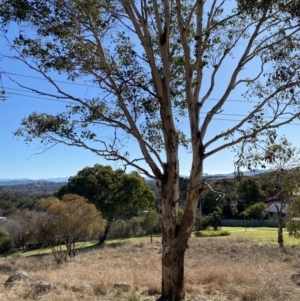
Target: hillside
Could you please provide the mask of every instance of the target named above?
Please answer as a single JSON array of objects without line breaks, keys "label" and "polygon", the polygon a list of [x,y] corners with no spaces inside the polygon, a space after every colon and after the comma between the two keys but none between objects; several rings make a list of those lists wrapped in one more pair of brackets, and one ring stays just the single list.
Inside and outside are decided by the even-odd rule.
[{"label": "hillside", "polygon": [[28,196],[47,195],[51,195],[66,183],[58,183],[43,181],[41,182],[33,182],[25,184],[11,185],[0,185],[0,195],[2,192],[21,193]]}]

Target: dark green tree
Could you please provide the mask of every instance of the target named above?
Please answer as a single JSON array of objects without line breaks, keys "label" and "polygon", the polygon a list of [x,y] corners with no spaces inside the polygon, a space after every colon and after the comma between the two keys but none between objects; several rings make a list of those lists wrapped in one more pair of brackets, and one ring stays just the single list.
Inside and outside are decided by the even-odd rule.
[{"label": "dark green tree", "polygon": [[87,167],[77,173],[77,175],[69,179],[68,183],[59,190],[56,194],[60,199],[63,195],[71,193],[83,196],[96,206],[101,212],[103,217],[106,221],[105,231],[99,236],[99,243],[101,244],[105,241],[111,224],[117,217],[121,218],[126,215],[135,213],[142,210],[147,210],[150,208],[154,208],[156,198],[154,193],[139,174],[135,173],[127,174],[120,170],[114,170],[109,166],[104,166],[96,164],[94,167]]},{"label": "dark green tree", "polygon": [[264,202],[258,202],[246,208],[245,212],[244,210],[245,217],[251,220],[261,220],[265,218],[266,214],[266,206]]},{"label": "dark green tree", "polygon": [[201,207],[202,213],[203,215],[207,215],[215,211],[216,207],[220,207],[221,203],[220,205],[219,194],[217,193],[212,191],[208,191],[201,199]]},{"label": "dark green tree", "polygon": [[14,248],[13,240],[10,238],[9,233],[5,230],[0,230],[0,255],[5,256],[5,258],[8,254],[13,252]]},{"label": "dark green tree", "polygon": [[227,219],[231,219],[237,216],[238,213],[236,207],[232,204],[230,203],[232,202],[227,202],[226,204],[222,206],[222,218]]},{"label": "dark green tree", "polygon": [[239,212],[243,211],[248,207],[265,199],[261,191],[258,183],[257,180],[251,179],[246,179],[241,181],[238,187],[237,192],[239,200],[238,199],[239,204],[238,208]]},{"label": "dark green tree", "polygon": [[[7,38],[1,45],[9,45],[13,58],[19,60],[46,79],[51,88],[37,87],[35,82],[20,86],[38,94],[69,101],[66,110],[57,114],[35,112],[23,120],[21,129],[16,131],[16,136],[24,136],[29,143],[38,138],[47,148],[60,143],[70,146],[82,147],[110,160],[119,160],[155,180],[161,187],[163,222],[162,298],[176,301],[184,299],[184,257],[193,225],[201,192],[208,187],[203,184],[203,168],[205,160],[220,151],[246,141],[258,142],[263,134],[273,138],[277,128],[299,118],[300,21],[299,23],[299,1],[225,0],[208,1],[168,0],[86,0],[0,0],[0,22],[4,29],[0,36],[5,40],[5,30],[10,30],[9,23],[13,22],[15,38],[11,41]],[[186,198],[184,215],[180,223],[176,215],[179,200],[180,158],[189,164],[189,186]],[[98,86],[95,94],[69,90],[53,79],[54,74],[63,74],[71,81]],[[239,112],[238,120],[218,127],[215,123],[224,109],[228,114]],[[241,107],[228,105],[233,98],[245,101]],[[131,152],[124,148],[125,141],[131,141],[135,151]],[[178,152],[183,148],[189,148],[183,158]]]}]

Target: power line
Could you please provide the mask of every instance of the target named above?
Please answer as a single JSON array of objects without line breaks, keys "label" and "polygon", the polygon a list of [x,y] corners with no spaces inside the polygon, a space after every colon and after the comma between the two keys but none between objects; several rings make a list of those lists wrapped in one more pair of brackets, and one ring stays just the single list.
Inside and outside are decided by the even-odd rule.
[{"label": "power line", "polygon": [[62,102],[71,104],[73,102],[69,101],[61,100],[53,98],[39,97],[38,96],[26,95],[19,93],[9,92],[10,95],[13,95],[26,97],[38,99],[47,100],[59,102]]},{"label": "power line", "polygon": [[[99,86],[76,83],[68,81],[64,81],[53,79],[54,82],[62,83],[67,84],[78,86],[88,87],[89,88],[99,88]],[[39,77],[26,75],[22,74],[6,72],[2,72],[3,74],[7,74],[17,76],[34,79],[42,80],[45,81],[49,81],[45,78]],[[227,101],[232,102],[237,102],[248,103],[250,102],[246,100],[236,99],[227,99]],[[208,100],[218,101],[220,99],[214,98],[208,98]],[[254,101],[251,103],[260,103]]]},{"label": "power line", "polygon": [[[38,99],[54,101],[72,104],[74,101],[73,102],[71,101],[61,100],[53,98],[42,97],[29,95],[25,95],[20,93],[11,92],[8,94],[20,96],[33,98]],[[216,115],[228,116],[245,117],[246,117],[249,115],[237,114],[224,113],[220,113]],[[5,88],[5,90],[10,90],[23,92],[36,94],[35,92],[31,91],[24,90],[20,89],[10,88]],[[213,119],[216,120],[224,121],[225,120],[230,121],[234,121],[239,122],[240,120],[229,119],[215,118]],[[279,117],[276,119],[287,120],[289,119],[284,117]],[[208,112],[200,112],[200,114],[208,114]],[[272,118],[271,116],[267,116],[267,118]],[[187,116],[183,116],[181,117],[185,117]]]},{"label": "power line", "polygon": [[[67,84],[79,86],[81,86],[93,88],[99,88],[99,87],[95,85],[91,85],[76,83],[68,81],[64,81],[58,80],[53,79],[54,83],[55,82]],[[17,76],[28,78],[41,80],[48,81],[50,81],[45,78],[44,78],[33,76],[26,75],[22,74],[7,72],[0,72],[3,74],[7,74]]]}]

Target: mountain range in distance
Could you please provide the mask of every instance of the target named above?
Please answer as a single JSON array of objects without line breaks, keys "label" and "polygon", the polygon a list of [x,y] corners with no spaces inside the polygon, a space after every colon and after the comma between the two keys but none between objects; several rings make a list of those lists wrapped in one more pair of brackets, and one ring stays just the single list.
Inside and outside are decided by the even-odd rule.
[{"label": "mountain range in distance", "polygon": [[[29,179],[27,178],[17,179],[0,179],[0,186],[13,185],[19,185],[32,183],[41,182],[47,182],[64,183],[68,182],[69,177],[60,177],[58,178],[33,179]],[[271,171],[269,170],[257,170],[255,171],[245,171],[244,170],[243,175],[256,177],[260,174],[265,173]],[[223,178],[221,177],[228,178],[232,178],[236,175],[233,171],[232,173],[226,174],[220,174],[208,175],[209,177],[214,178]],[[146,178],[146,181],[151,181],[151,179]],[[182,177],[186,177],[188,176],[184,176]]]},{"label": "mountain range in distance", "polygon": [[14,185],[18,185],[34,183],[41,182],[49,182],[60,183],[64,183],[68,182],[69,177],[58,177],[60,178],[55,178],[37,179],[30,179],[26,178],[16,179],[0,179],[0,186]]}]

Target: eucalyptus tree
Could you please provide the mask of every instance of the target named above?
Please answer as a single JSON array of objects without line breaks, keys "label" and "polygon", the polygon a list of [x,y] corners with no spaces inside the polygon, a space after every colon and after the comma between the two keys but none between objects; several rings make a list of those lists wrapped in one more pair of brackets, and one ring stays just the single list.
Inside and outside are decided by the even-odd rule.
[{"label": "eucalyptus tree", "polygon": [[[32,86],[26,88],[39,94],[70,101],[65,111],[58,114],[33,113],[22,121],[22,128],[16,131],[16,135],[25,137],[28,142],[38,138],[48,148],[58,143],[85,148],[109,160],[122,160],[125,166],[130,166],[156,180],[162,191],[163,237],[162,272],[162,298],[176,300],[184,299],[184,256],[192,229],[200,193],[207,187],[202,178],[204,160],[222,150],[242,142],[254,142],[263,134],[273,139],[277,128],[294,120],[299,117],[299,10],[298,1],[276,0],[215,0],[211,1],[193,0],[84,0],[0,0],[0,11],[4,36],[7,23],[19,24],[20,31],[10,45],[17,53],[15,57],[43,76],[54,89],[50,90]],[[180,172],[179,149],[187,147],[190,165],[189,183],[184,214],[179,224],[176,211],[179,198],[179,176]],[[90,97],[80,97],[78,93],[64,89],[62,84],[54,80],[53,70],[59,73],[67,74],[70,81],[86,80],[87,84],[99,86],[99,92]],[[225,124],[215,134],[215,121],[224,110],[228,114],[236,113],[237,107],[228,105],[229,101],[238,97],[244,100],[244,110],[238,120]],[[140,156],[129,152],[124,147],[129,137],[140,151]]]},{"label": "eucalyptus tree", "polygon": [[284,136],[274,141],[264,140],[260,145],[252,145],[242,154],[240,154],[238,164],[241,166],[247,166],[251,168],[261,167],[270,169],[255,180],[262,182],[265,192],[265,202],[269,203],[274,201],[278,216],[278,236],[277,240],[280,247],[284,247],[283,230],[286,205],[289,205],[294,195],[299,193],[300,183],[300,165],[299,158],[300,152]]}]

